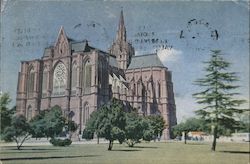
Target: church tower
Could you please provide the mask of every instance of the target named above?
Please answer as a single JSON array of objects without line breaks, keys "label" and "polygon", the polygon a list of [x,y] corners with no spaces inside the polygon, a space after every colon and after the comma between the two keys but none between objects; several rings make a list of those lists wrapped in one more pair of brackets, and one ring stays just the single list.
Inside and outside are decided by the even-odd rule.
[{"label": "church tower", "polygon": [[115,40],[109,50],[109,53],[115,56],[116,56],[117,64],[118,62],[118,67],[124,70],[126,70],[128,67],[131,61],[131,57],[134,56],[134,49],[132,46],[132,44],[127,42],[126,37],[126,30],[124,22],[123,11],[121,10],[120,18],[119,23],[118,29]]}]

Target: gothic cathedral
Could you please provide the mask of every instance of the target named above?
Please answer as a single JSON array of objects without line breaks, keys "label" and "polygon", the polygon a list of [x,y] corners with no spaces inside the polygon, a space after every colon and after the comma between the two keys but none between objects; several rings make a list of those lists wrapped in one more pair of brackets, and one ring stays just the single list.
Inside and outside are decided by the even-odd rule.
[{"label": "gothic cathedral", "polygon": [[121,11],[118,29],[115,40],[107,52],[102,51],[89,45],[87,40],[81,41],[76,41],[68,38],[62,26],[55,44],[49,47],[45,48],[43,56],[39,59],[21,62],[21,69],[18,75],[18,82],[16,103],[17,112],[26,116],[28,120],[43,110],[48,109],[56,105],[60,106],[65,116],[71,115],[72,119],[79,125],[79,131],[82,132],[91,113],[114,97],[137,109],[140,114],[147,115],[151,115],[155,114],[162,115],[168,125],[163,134],[163,139],[169,139],[171,127],[176,124],[176,111],[171,73],[162,63],[156,54],[148,54],[136,56],[132,44],[127,41],[123,12]]}]

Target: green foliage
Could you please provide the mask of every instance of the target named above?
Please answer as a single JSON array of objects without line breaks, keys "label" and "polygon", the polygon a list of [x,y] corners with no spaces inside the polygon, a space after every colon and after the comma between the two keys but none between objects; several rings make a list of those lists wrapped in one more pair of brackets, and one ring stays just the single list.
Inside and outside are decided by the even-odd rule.
[{"label": "green foliage", "polygon": [[90,116],[90,118],[87,123],[84,131],[82,137],[86,139],[92,139],[95,132],[98,137],[102,137],[110,141],[109,147],[108,151],[112,149],[113,141],[118,140],[121,144],[125,141],[131,148],[142,139],[149,141],[155,138],[155,136],[160,136],[165,128],[165,122],[162,116],[156,115],[158,116],[150,116],[146,117],[140,116],[134,110],[130,110],[127,113],[123,111],[123,107],[120,101],[113,99],[109,106],[105,106],[101,107],[98,111],[93,112]]},{"label": "green foliage", "polygon": [[205,69],[206,73],[204,77],[195,81],[195,84],[203,88],[203,91],[193,94],[193,96],[197,99],[197,103],[202,104],[204,107],[196,112],[201,118],[208,121],[212,123],[214,128],[214,139],[212,149],[214,152],[216,144],[216,138],[218,134],[218,130],[221,126],[227,129],[231,129],[231,130],[235,128],[239,125],[239,121],[234,118],[235,114],[243,112],[243,110],[239,109],[240,105],[246,101],[237,99],[233,98],[240,93],[233,92],[236,88],[240,87],[231,83],[238,81],[238,77],[237,77],[235,72],[228,72],[228,68],[230,67],[230,63],[225,61],[222,56],[220,50],[213,50],[212,52],[211,59],[207,62],[203,62],[207,65]]},{"label": "green foliage", "polygon": [[73,121],[72,120],[68,120],[66,124],[65,125],[65,129],[68,134],[69,134],[69,138],[70,140],[74,132],[76,132],[77,128],[78,130],[78,125]]},{"label": "green foliage", "polygon": [[26,120],[26,118],[22,115],[16,115],[18,116],[14,116],[11,120],[11,125],[5,128],[3,135],[3,139],[6,141],[10,142],[11,141],[15,141],[17,145],[17,149],[19,150],[24,142],[28,139],[29,139],[30,133],[30,127]]},{"label": "green foliage", "polygon": [[94,135],[94,131],[87,128],[85,128],[82,134],[82,138],[87,139],[85,140],[89,140],[93,139]]},{"label": "green foliage", "polygon": [[66,125],[66,130],[70,132],[75,132],[78,128],[78,126],[74,121],[70,120],[69,120]]},{"label": "green foliage", "polygon": [[175,137],[177,136],[181,136],[183,131],[185,136],[184,135],[185,142],[186,144],[187,134],[188,132],[193,131],[201,131],[206,132],[210,129],[207,127],[207,123],[204,120],[196,118],[190,118],[186,120],[186,121],[176,125],[172,127],[172,130]]},{"label": "green foliage", "polygon": [[[95,111],[91,113],[90,118],[87,122],[86,127],[87,127],[86,129],[86,133],[93,133],[94,135],[95,131],[98,135],[99,131],[99,127],[100,129],[99,125],[102,119],[103,116],[104,118],[104,115],[99,114],[99,110],[97,111]],[[87,138],[83,137],[83,138],[87,139],[91,139],[89,137]]]},{"label": "green foliage", "polygon": [[172,127],[172,129],[174,133],[175,136],[182,135],[182,132],[186,132],[187,133],[191,131],[204,131],[208,130],[206,128],[206,122],[204,120],[195,118],[190,118],[186,120],[186,121],[176,125]]},{"label": "green foliage", "polygon": [[62,114],[61,108],[58,106],[54,106],[48,111],[50,112],[45,112],[45,116],[44,118],[46,123],[45,132],[46,136],[52,138],[58,135],[62,132],[63,128],[65,125],[65,119]]},{"label": "green foliage", "polygon": [[105,106],[99,110],[100,114],[97,124],[98,124],[98,132],[100,137],[104,137],[106,139],[110,141],[109,147],[108,151],[112,149],[113,141],[118,139],[121,144],[124,141],[125,137],[125,133],[124,133],[126,122],[125,113],[123,110],[121,102],[115,99],[113,99],[109,107],[107,106]]},{"label": "green foliage", "polygon": [[14,107],[11,109],[8,108],[9,102],[10,104],[11,100],[8,94],[6,93],[4,93],[0,95],[0,112],[1,120],[0,118],[1,122],[0,133],[1,134],[4,132],[5,128],[11,126],[11,119],[14,113],[15,109],[15,107]]},{"label": "green foliage", "polygon": [[130,112],[132,113],[127,113],[126,122],[126,126],[125,130],[126,134],[126,143],[131,147],[132,147],[142,139],[146,141],[151,141],[151,140],[161,136],[163,131],[166,127],[165,122],[162,116],[161,115],[157,115],[145,116],[147,117],[140,116],[135,112]]},{"label": "green foliage", "polygon": [[152,128],[154,136],[156,137],[160,137],[161,136],[163,131],[166,127],[166,124],[163,117],[160,115],[149,115],[151,116],[147,116],[147,118],[150,124],[151,129]]},{"label": "green foliage", "polygon": [[133,147],[135,143],[138,143],[140,139],[144,138],[143,137],[143,134],[145,130],[148,126],[148,124],[145,124],[142,116],[139,116],[136,112],[126,113],[126,125],[125,129],[126,137],[126,143],[130,146],[128,147]]},{"label": "green foliage", "polygon": [[62,114],[62,112],[59,106],[55,106],[48,110],[42,111],[42,112],[33,118],[30,122],[31,128],[31,132],[32,136],[37,138],[42,137],[49,137],[53,138],[61,133],[65,124],[65,119]]},{"label": "green foliage", "polygon": [[116,126],[112,128],[111,133],[111,141],[113,139],[117,139],[121,145],[124,141],[125,139],[125,134],[124,130],[120,129],[120,128]]},{"label": "green foliage", "polygon": [[93,133],[97,133],[99,137],[102,137],[110,141],[108,150],[112,150],[113,140],[118,140],[121,144],[125,139],[125,127],[126,123],[125,112],[123,111],[123,107],[120,101],[114,99],[113,98],[109,106],[104,106],[100,108],[97,112],[93,112],[86,126],[86,134],[83,135],[84,139],[86,136],[86,139],[91,138],[89,134]]},{"label": "green foliage", "polygon": [[155,138],[154,135],[154,131],[151,127],[150,129],[145,130],[143,134],[143,140],[148,141],[150,141],[154,139]]},{"label": "green foliage", "polygon": [[47,111],[42,111],[41,113],[35,116],[30,120],[29,125],[30,123],[32,137],[39,138],[47,136],[45,135],[46,127],[47,126],[46,123],[47,123],[44,118],[45,116],[45,112],[49,112]]},{"label": "green foliage", "polygon": [[244,133],[244,132],[248,133],[246,132],[250,133],[250,111],[249,109],[247,110],[242,113],[238,115],[238,120],[239,118],[240,123],[238,127],[238,131]]},{"label": "green foliage", "polygon": [[69,139],[58,139],[52,138],[51,140],[50,138],[50,143],[54,146],[68,146],[73,142]]}]

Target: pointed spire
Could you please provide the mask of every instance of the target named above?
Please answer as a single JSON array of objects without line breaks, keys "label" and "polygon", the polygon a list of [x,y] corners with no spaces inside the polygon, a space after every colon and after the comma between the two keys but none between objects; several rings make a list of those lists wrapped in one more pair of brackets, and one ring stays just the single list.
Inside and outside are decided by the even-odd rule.
[{"label": "pointed spire", "polygon": [[120,15],[119,25],[117,33],[116,40],[121,41],[125,41],[126,43],[126,30],[125,26],[123,13],[123,9],[122,8]]},{"label": "pointed spire", "polygon": [[124,21],[123,10],[121,10],[119,24],[119,29],[123,28],[124,24]]}]

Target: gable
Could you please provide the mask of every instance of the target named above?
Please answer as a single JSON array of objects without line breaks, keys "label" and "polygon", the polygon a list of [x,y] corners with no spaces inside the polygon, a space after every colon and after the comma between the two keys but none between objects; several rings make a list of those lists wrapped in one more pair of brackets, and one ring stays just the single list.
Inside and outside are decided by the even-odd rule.
[{"label": "gable", "polygon": [[69,44],[68,39],[64,30],[63,27],[61,27],[54,47],[55,56],[54,54],[55,57],[64,56],[68,56],[70,51],[69,50]]}]

